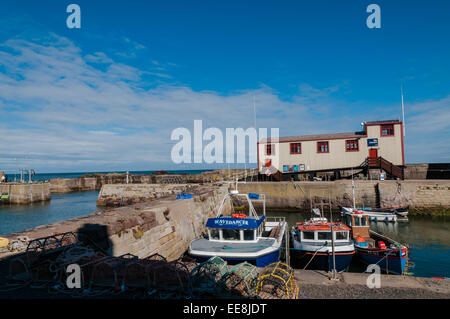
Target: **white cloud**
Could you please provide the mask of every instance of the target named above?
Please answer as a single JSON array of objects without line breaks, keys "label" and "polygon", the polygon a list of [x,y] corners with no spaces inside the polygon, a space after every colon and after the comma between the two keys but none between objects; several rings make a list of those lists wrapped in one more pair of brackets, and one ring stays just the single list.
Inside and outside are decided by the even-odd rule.
[{"label": "white cloud", "polygon": [[[257,104],[257,127],[280,127],[280,135],[290,135],[358,130],[361,120],[375,120],[368,117],[364,119],[351,114],[350,109],[356,107],[330,97],[339,87],[331,87],[320,90],[305,84],[301,86],[301,93],[290,101],[282,101],[276,92],[265,85],[255,90],[246,90],[227,95],[212,91],[195,91],[188,87],[162,84],[151,89],[144,89],[151,80],[143,80],[144,76],[156,79],[170,78],[169,74],[141,70],[131,65],[116,62],[102,51],[86,54],[69,39],[50,33],[45,39],[35,42],[22,39],[11,39],[0,45],[0,64],[5,67],[0,73],[0,114],[3,118],[0,128],[0,135],[8,138],[0,140],[0,157],[6,169],[15,169],[15,163],[11,158],[29,155],[29,166],[48,171],[62,170],[121,169],[153,169],[170,167],[171,131],[178,127],[193,128],[194,119],[202,119],[204,127],[232,128],[253,126],[253,96]],[[448,97],[440,101],[432,101],[425,105],[418,104],[410,107],[416,114],[409,117],[410,125],[417,130],[433,133],[440,128],[448,131]],[[333,106],[348,110],[338,117],[326,115]],[[128,39],[123,39],[139,49],[145,49]],[[383,119],[387,114],[377,114],[377,119]],[[428,161],[433,160],[433,153],[429,153]],[[448,151],[438,156],[448,157]],[[415,143],[408,140],[407,148]],[[364,113],[371,114],[368,108]],[[165,64],[158,61],[159,66]]]}]

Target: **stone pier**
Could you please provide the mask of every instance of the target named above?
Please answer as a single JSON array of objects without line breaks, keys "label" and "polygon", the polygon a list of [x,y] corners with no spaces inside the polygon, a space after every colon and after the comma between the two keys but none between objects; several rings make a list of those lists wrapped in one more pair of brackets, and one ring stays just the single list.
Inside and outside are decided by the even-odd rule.
[{"label": "stone pier", "polygon": [[9,204],[27,204],[42,201],[46,201],[51,199],[50,187],[48,182],[36,182],[32,183],[0,183],[0,192],[2,196],[2,203]]}]

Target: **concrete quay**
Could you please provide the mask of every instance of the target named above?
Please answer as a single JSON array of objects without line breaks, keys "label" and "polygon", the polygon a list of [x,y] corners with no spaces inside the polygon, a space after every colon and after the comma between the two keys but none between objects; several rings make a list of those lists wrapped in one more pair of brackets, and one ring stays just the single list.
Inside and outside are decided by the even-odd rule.
[{"label": "concrete quay", "polygon": [[310,299],[431,299],[450,299],[450,280],[394,275],[380,275],[380,288],[369,288],[367,285],[367,279],[372,274],[343,272],[337,274],[337,280],[332,280],[332,274],[323,271],[305,270],[295,269],[294,276],[300,290],[299,298]]}]

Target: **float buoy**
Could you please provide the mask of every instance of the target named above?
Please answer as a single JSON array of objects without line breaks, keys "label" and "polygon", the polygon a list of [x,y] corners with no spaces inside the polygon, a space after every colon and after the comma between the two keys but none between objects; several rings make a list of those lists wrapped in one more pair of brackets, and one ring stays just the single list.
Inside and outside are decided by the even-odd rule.
[{"label": "float buoy", "polygon": [[4,238],[0,237],[0,248],[2,248],[8,246],[9,242],[10,241],[6,238]]}]

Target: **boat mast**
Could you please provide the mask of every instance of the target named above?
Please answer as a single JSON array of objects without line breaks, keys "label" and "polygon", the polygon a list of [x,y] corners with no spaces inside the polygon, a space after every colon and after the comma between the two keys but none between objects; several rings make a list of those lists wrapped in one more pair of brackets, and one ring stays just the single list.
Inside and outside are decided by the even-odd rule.
[{"label": "boat mast", "polygon": [[351,172],[352,176],[352,193],[353,205],[353,209],[356,209],[355,200],[355,186],[353,176],[353,167]]},{"label": "boat mast", "polygon": [[332,248],[332,252],[333,270],[333,280],[337,280],[336,273],[335,253],[334,233],[334,226],[331,222],[330,228],[331,226],[331,234]]}]

